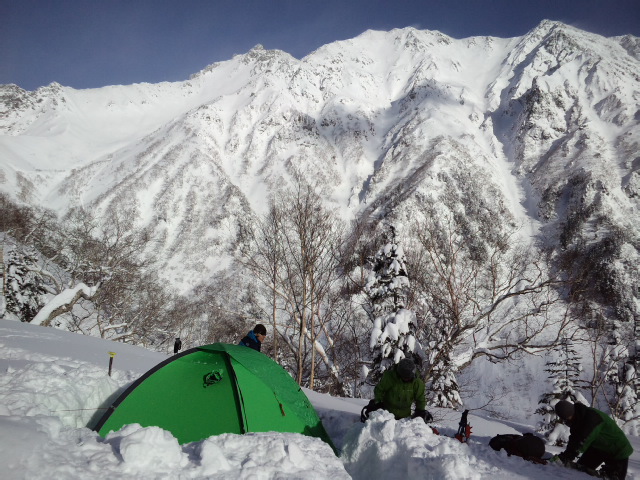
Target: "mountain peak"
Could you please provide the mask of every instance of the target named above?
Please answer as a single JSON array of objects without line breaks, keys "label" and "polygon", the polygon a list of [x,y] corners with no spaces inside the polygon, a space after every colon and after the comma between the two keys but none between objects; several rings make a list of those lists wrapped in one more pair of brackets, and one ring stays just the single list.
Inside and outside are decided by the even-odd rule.
[{"label": "mountain peak", "polygon": [[274,62],[295,60],[295,58],[286,52],[276,49],[265,49],[263,45],[257,44],[246,53],[240,56],[245,64],[256,62],[271,64]]},{"label": "mountain peak", "polygon": [[614,37],[619,43],[627,52],[631,56],[637,60],[640,60],[640,37],[636,37],[631,35],[627,35],[620,37]]},{"label": "mountain peak", "polygon": [[571,35],[575,33],[586,33],[559,21],[544,19],[535,27],[524,36],[532,41],[537,42],[541,42],[544,38],[559,34],[562,35]]}]

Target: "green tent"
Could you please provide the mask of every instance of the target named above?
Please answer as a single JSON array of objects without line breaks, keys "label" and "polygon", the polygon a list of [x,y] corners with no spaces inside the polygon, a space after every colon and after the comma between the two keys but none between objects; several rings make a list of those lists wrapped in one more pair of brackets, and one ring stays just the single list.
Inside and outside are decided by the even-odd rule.
[{"label": "green tent", "polygon": [[320,438],[335,449],[316,412],[301,388],[281,366],[265,355],[248,347],[218,343],[194,348],[176,355],[157,365],[132,384],[108,409],[94,428],[101,436],[120,429],[126,424],[137,423],[143,426],[157,426],[169,431],[177,438],[180,444],[201,440],[210,436],[225,433],[265,432],[270,431],[299,433]]}]

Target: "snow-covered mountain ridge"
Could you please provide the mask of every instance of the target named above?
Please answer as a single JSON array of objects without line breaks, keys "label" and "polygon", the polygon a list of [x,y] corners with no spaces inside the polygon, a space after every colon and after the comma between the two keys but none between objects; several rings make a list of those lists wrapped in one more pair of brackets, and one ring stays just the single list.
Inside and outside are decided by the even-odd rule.
[{"label": "snow-covered mountain ridge", "polygon": [[325,45],[299,61],[285,52],[255,47],[247,53],[207,67],[184,82],[107,87],[80,91],[54,84],[29,93],[13,85],[0,87],[0,189],[18,200],[63,212],[77,203],[101,211],[111,208],[132,213],[140,226],[151,227],[162,243],[168,274],[188,289],[224,267],[237,248],[240,226],[264,210],[266,196],[292,182],[293,173],[302,173],[345,218],[392,216],[399,221],[411,217],[416,203],[441,199],[447,185],[456,184],[460,196],[485,203],[497,222],[516,222],[527,239],[543,237],[572,268],[595,270],[605,284],[599,293],[614,285],[611,302],[623,319],[638,313],[640,161],[640,82],[639,39],[631,36],[606,38],[547,20],[524,36],[508,39],[485,37],[455,39],[439,33],[408,28],[386,32],[368,31],[353,39]]}]

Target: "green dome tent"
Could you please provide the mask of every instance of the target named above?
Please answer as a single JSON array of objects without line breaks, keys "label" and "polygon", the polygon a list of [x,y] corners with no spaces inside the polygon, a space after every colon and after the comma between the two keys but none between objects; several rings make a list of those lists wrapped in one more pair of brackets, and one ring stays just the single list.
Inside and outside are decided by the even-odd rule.
[{"label": "green dome tent", "polygon": [[210,436],[225,433],[265,432],[270,431],[299,433],[320,438],[327,443],[336,451],[316,412],[301,388],[281,366],[265,355],[248,347],[217,343],[187,350],[170,358],[151,369],[130,386],[108,409],[94,428],[101,436],[120,429],[126,424],[137,423],[143,426],[157,426],[169,431],[177,438],[180,444],[201,440]]}]

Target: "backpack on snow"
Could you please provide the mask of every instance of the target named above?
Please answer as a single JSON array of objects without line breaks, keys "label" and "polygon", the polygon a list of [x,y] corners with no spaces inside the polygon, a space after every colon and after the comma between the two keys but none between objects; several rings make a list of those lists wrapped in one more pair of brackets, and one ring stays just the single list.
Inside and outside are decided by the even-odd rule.
[{"label": "backpack on snow", "polygon": [[546,464],[546,460],[541,459],[545,452],[545,443],[543,439],[530,433],[525,433],[524,435],[514,434],[500,434],[492,438],[489,443],[490,447],[497,451],[504,449],[508,455],[515,455],[536,463]]}]

